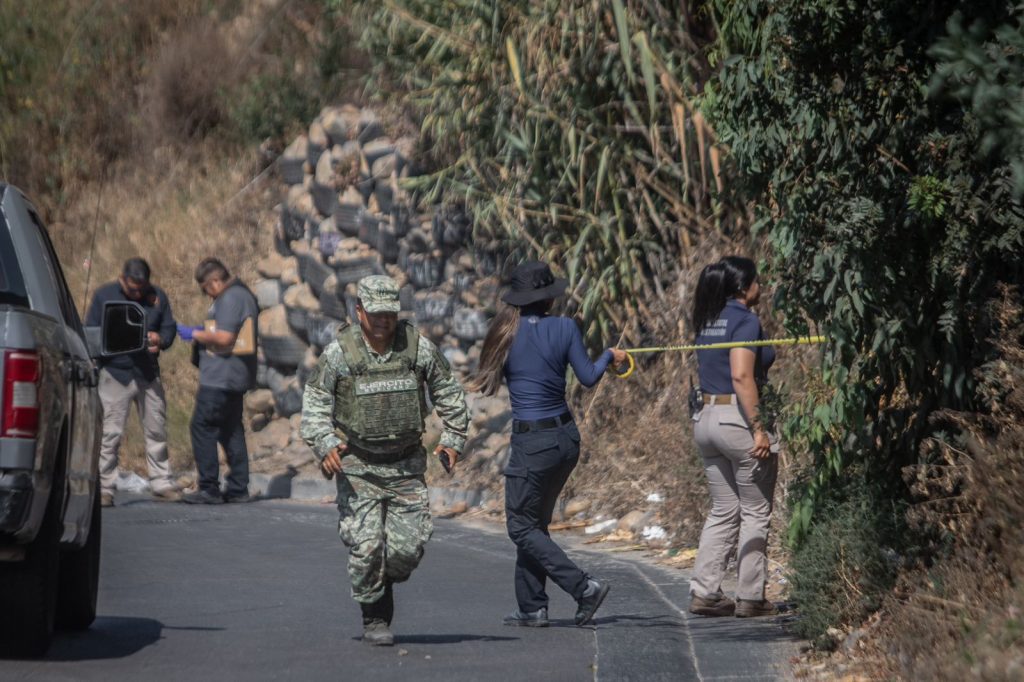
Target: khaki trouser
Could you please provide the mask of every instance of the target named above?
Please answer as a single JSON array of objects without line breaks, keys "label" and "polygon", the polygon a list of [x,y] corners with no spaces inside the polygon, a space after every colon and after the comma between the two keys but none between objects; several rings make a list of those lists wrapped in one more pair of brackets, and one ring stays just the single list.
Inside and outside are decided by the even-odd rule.
[{"label": "khaki trouser", "polygon": [[719,405],[706,404],[696,417],[694,427],[695,439],[703,461],[712,499],[712,506],[702,532],[690,589],[693,594],[705,598],[721,595],[721,585],[729,559],[737,551],[738,574],[737,598],[747,600],[762,600],[767,576],[766,549],[778,465],[777,446],[773,443],[773,454],[765,460],[754,459],[749,453],[753,446],[753,438],[736,403]]},{"label": "khaki trouser", "polygon": [[147,462],[151,488],[155,493],[175,488],[170,472],[166,432],[166,400],[162,384],[158,377],[151,382],[136,378],[126,385],[122,384],[105,369],[100,371],[99,394],[103,408],[103,432],[100,455],[100,471],[101,487],[104,493],[113,493],[117,477],[119,447],[132,402],[136,405],[143,428],[146,445]]}]

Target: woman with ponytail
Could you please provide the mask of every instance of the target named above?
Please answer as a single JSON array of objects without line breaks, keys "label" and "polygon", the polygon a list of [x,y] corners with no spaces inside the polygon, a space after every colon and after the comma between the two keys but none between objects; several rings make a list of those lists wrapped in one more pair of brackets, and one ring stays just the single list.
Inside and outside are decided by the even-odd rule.
[{"label": "woman with ponytail", "polygon": [[609,585],[581,571],[549,536],[548,530],[556,500],[579,458],[581,437],[565,399],[566,369],[571,366],[579,381],[589,388],[597,383],[610,363],[621,364],[627,358],[624,351],[608,348],[594,363],[588,358],[579,329],[572,319],[548,314],[554,299],[565,292],[567,281],[555,278],[546,264],[532,260],[517,267],[511,275],[511,288],[501,298],[506,305],[492,323],[484,342],[479,371],[468,384],[469,390],[494,396],[504,379],[508,386],[513,416],[510,456],[505,471],[506,524],[509,536],[516,545],[515,586],[518,608],[503,619],[506,625],[541,627],[549,626],[545,585],[548,577],[577,601],[576,625],[590,622],[609,590]]},{"label": "woman with ponytail", "polygon": [[[694,436],[703,462],[713,504],[704,526],[691,582],[691,612],[700,615],[749,617],[775,614],[775,606],[763,598],[766,579],[766,549],[777,470],[777,447],[759,419],[759,390],[776,355],[770,347],[743,347],[697,351],[698,369],[703,406],[694,416]],[[759,302],[760,292],[754,261],[732,255],[704,268],[699,277],[693,309],[693,322],[697,345],[755,341],[764,338],[758,317],[751,309]],[[735,602],[722,593],[721,586],[728,560],[737,549],[738,582]]]}]

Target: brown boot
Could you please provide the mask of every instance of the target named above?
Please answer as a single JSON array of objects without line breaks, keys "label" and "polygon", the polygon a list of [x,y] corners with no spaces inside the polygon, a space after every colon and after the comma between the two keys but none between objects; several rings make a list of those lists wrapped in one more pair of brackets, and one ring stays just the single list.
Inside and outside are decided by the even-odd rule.
[{"label": "brown boot", "polygon": [[779,611],[772,602],[764,599],[760,600],[750,600],[738,599],[735,609],[735,616],[740,618],[769,616],[778,615]]},{"label": "brown boot", "polygon": [[711,596],[706,598],[693,594],[691,597],[689,612],[698,615],[714,617],[732,616],[737,609],[736,604],[733,600],[721,594]]}]

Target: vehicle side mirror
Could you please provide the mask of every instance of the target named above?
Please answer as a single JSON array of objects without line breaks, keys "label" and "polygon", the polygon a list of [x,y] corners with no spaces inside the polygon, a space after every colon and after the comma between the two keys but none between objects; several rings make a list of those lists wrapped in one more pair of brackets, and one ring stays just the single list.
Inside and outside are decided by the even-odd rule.
[{"label": "vehicle side mirror", "polygon": [[93,358],[107,357],[136,352],[146,348],[145,315],[143,308],[135,302],[104,302],[101,327],[86,327],[85,332],[90,354]]}]

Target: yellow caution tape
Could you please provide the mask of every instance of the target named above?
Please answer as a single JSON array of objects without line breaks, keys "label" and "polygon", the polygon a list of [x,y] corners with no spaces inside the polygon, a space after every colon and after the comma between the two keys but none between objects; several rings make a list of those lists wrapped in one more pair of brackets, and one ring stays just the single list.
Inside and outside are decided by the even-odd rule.
[{"label": "yellow caution tape", "polygon": [[615,375],[623,379],[627,378],[634,373],[636,366],[633,354],[673,351],[689,351],[772,346],[800,345],[826,343],[827,339],[823,336],[807,336],[753,341],[735,342],[727,342],[697,345],[664,346],[626,349],[628,364],[628,369],[623,373],[616,372]]}]

